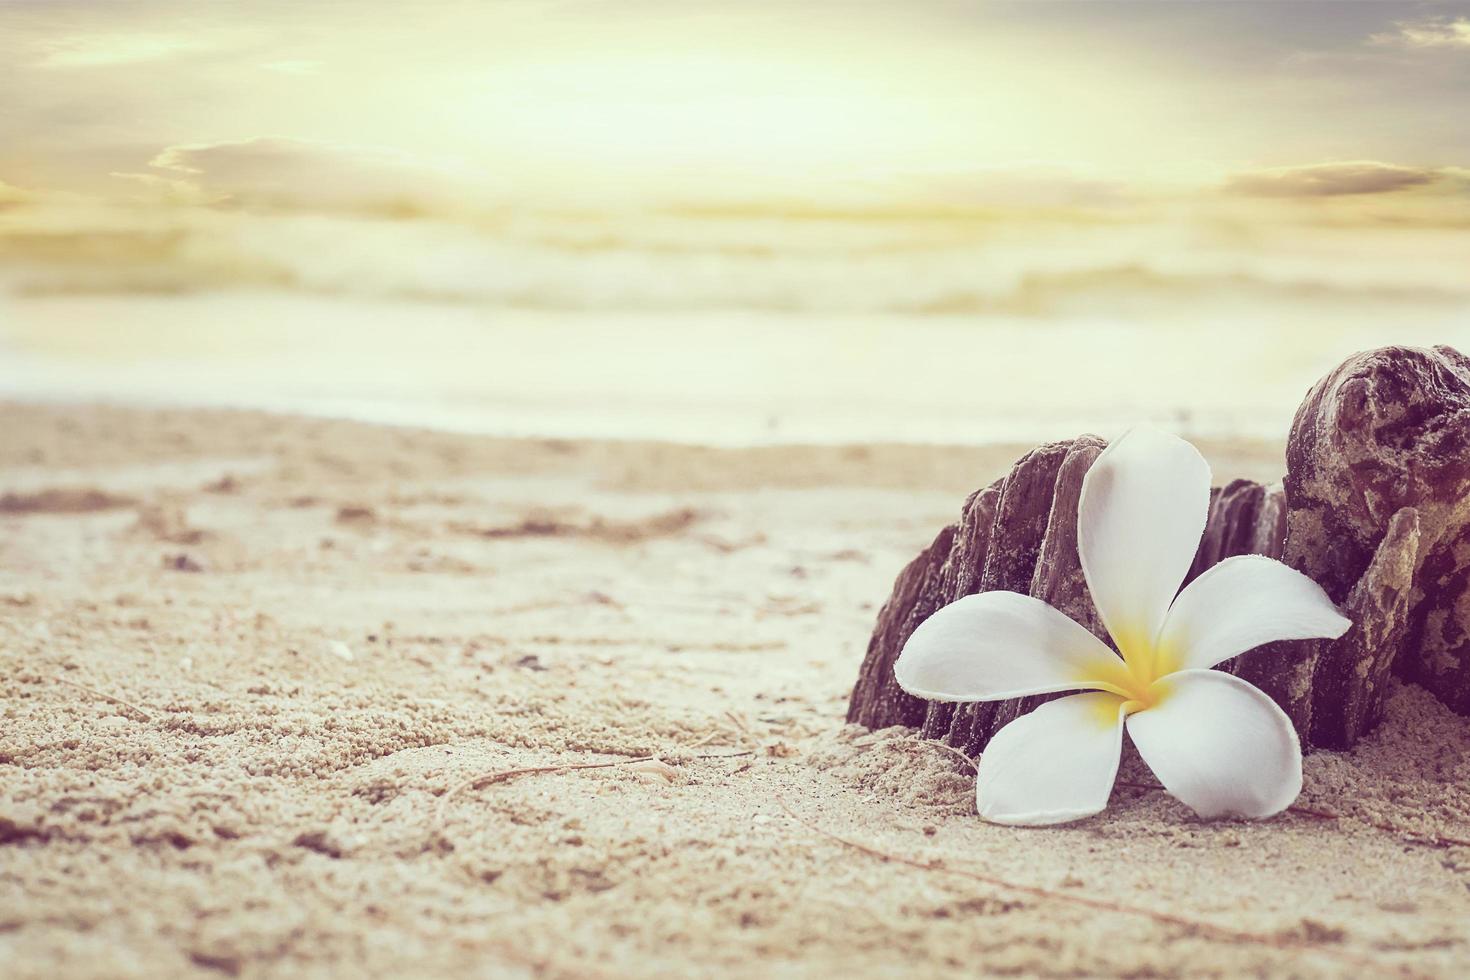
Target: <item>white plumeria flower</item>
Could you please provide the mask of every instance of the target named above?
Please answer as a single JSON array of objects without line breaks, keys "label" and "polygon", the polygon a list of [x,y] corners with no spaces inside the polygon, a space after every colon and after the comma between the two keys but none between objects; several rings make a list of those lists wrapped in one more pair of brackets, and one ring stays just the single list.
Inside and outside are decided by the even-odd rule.
[{"label": "white plumeria flower", "polygon": [[1292,722],[1272,700],[1248,682],[1210,667],[1270,641],[1341,636],[1351,625],[1314,581],[1278,561],[1257,555],[1228,558],[1208,570],[1179,592],[1205,529],[1211,480],[1208,464],[1188,441],[1143,427],[1127,433],[1100,454],[1084,478],[1077,514],[1080,560],[1093,601],[1121,656],[1076,622],[1039,599],[1000,590],[967,596],[937,611],[914,631],[894,666],[897,681],[906,692],[927,699],[962,702],[991,701],[1072,690],[1086,691],[1046,703],[998,731],[983,753],[977,772],[977,803],[980,816],[999,824],[1055,825],[1089,816],[1105,808],[1117,774],[1125,725],[1137,749],[1167,790],[1204,817],[1275,815],[1293,802],[1301,790],[1301,750]]}]

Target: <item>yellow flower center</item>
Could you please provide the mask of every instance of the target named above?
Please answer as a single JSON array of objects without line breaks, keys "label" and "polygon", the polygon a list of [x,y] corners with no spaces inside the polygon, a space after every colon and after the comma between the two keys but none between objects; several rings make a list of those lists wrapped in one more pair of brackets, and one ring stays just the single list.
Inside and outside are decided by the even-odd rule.
[{"label": "yellow flower center", "polygon": [[1162,680],[1179,669],[1181,660],[1173,650],[1157,646],[1140,631],[1120,631],[1114,638],[1122,655],[1121,659],[1109,657],[1107,662],[1098,666],[1097,676],[1090,678],[1091,686],[1114,694],[1123,699],[1126,713],[1130,714],[1156,706],[1167,693],[1168,687]]}]

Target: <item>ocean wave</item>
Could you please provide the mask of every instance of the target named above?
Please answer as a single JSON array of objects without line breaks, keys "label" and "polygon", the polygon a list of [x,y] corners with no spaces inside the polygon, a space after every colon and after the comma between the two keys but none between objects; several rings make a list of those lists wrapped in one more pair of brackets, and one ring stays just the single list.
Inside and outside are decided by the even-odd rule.
[{"label": "ocean wave", "polygon": [[1048,317],[1100,312],[1141,317],[1173,317],[1194,306],[1352,307],[1459,306],[1470,303],[1466,245],[1433,230],[1255,229],[1164,221],[1129,223],[975,220],[946,222],[692,215],[531,215],[463,222],[211,211],[28,211],[22,207],[0,217],[0,286],[15,295],[184,294],[243,288],[263,288],[319,295],[574,311],[760,310],[777,312]]}]

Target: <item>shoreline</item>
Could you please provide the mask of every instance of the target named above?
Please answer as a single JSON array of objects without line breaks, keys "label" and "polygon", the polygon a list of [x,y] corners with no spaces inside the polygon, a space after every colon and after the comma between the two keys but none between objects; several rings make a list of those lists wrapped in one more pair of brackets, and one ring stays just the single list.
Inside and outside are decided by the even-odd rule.
[{"label": "shoreline", "polygon": [[154,401],[165,391],[176,401],[253,407],[525,435],[643,435],[697,444],[741,445],[801,442],[1037,443],[1091,429],[1114,435],[1142,420],[1194,437],[1283,439],[1309,385],[1352,351],[1388,343],[1456,342],[1464,326],[1450,321],[1400,328],[1356,324],[1327,338],[1270,323],[1234,327],[1228,346],[1201,341],[1200,332],[1230,324],[1151,322],[1101,316],[1061,320],[927,315],[811,315],[764,311],[569,311],[442,306],[254,292],[160,296],[10,297],[0,331],[0,396],[73,400],[83,397]]},{"label": "shoreline", "polygon": [[[736,442],[700,441],[651,435],[610,436],[575,428],[556,430],[497,431],[466,422],[422,420],[411,417],[394,418],[393,411],[334,412],[327,405],[318,407],[163,399],[151,400],[133,395],[92,396],[63,393],[20,393],[0,388],[0,413],[43,414],[117,414],[125,417],[206,415],[221,418],[294,420],[358,431],[378,430],[418,434],[437,439],[457,437],[498,445],[531,444],[624,447],[630,452],[685,451],[710,458],[808,453],[825,462],[828,457],[853,460],[879,454],[930,461],[951,456],[1002,475],[1012,462],[1047,440],[981,439],[970,441],[846,438]],[[1285,432],[1279,438],[1199,435],[1186,427],[1178,430],[1211,457],[1233,468],[1216,476],[1216,484],[1244,475],[1268,483],[1279,479],[1284,471]],[[1055,438],[1071,438],[1084,433],[1098,434],[1101,427],[1080,426],[1073,430],[1057,431]],[[961,486],[941,476],[939,486]]]}]

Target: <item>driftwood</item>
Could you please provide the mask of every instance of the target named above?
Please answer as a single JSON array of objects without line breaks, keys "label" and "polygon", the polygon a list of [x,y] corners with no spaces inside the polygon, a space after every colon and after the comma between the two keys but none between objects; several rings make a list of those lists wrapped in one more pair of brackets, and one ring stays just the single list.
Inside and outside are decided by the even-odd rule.
[{"label": "driftwood", "polygon": [[[1286,478],[1278,487],[1238,479],[1212,491],[1209,519],[1189,579],[1228,556],[1255,553],[1281,559],[1315,578],[1355,623],[1339,640],[1276,643],[1221,666],[1257,684],[1284,708],[1308,747],[1348,748],[1380,719],[1386,679],[1391,672],[1420,683],[1457,712],[1470,713],[1470,359],[1449,348],[1418,349],[1391,347],[1353,356],[1314,387],[1297,413],[1288,441]],[[937,609],[970,593],[1001,589],[1025,592],[1048,601],[1107,641],[1081,572],[1076,544],[1076,513],[1082,477],[1106,443],[1093,435],[1038,447],[1017,462],[1008,475],[968,497],[959,517],[901,572],[878,617],[849,706],[848,720],[870,727],[908,725],[973,755],[1004,725],[1047,697],[955,706],[913,698],[897,688],[892,666],[912,630]]]}]

